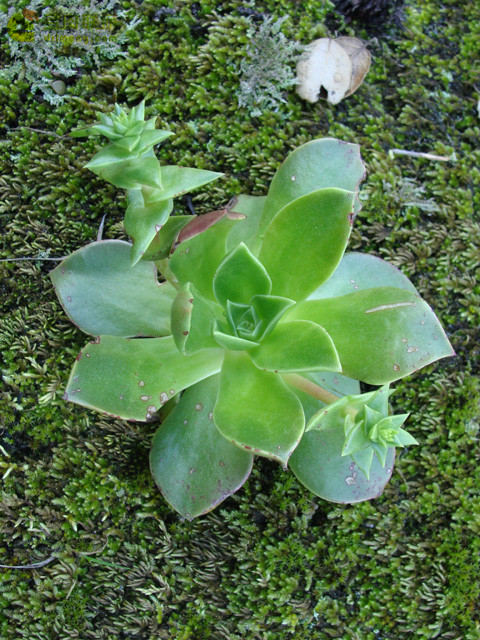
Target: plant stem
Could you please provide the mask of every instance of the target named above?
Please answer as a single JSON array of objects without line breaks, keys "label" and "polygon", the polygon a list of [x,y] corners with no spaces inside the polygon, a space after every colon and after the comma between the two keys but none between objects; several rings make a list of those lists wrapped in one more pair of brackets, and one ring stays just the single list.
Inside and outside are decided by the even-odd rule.
[{"label": "plant stem", "polygon": [[[298,374],[292,374],[283,374],[284,381],[298,389],[319,400],[328,405],[333,403],[341,399],[341,397],[336,395]],[[350,414],[354,420],[358,412],[359,411],[348,405],[344,408],[345,414]]]},{"label": "plant stem", "polygon": [[283,374],[284,381],[298,389],[327,404],[331,404],[341,398],[318,385],[298,374],[290,373],[292,374]]},{"label": "plant stem", "polygon": [[180,287],[177,279],[169,267],[169,263],[168,259],[155,260],[155,264],[160,272],[168,282],[174,286],[178,290]]}]

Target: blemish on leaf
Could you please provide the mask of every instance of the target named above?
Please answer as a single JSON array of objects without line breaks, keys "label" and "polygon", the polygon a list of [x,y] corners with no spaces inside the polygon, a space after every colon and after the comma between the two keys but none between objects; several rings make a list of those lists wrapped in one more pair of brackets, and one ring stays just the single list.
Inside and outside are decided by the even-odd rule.
[{"label": "blemish on leaf", "polygon": [[393,366],[394,371],[400,371],[401,367],[399,366],[401,365],[395,364]]},{"label": "blemish on leaf", "polygon": [[409,340],[405,337],[403,339],[402,337],[402,342],[405,343]]},{"label": "blemish on leaf", "polygon": [[225,463],[223,461],[219,461],[220,466],[225,467]]},{"label": "blemish on leaf", "polygon": [[188,420],[184,420],[183,424],[186,425],[188,424]]},{"label": "blemish on leaf", "polygon": [[142,401],[147,401],[152,397],[148,395],[144,395],[140,396],[140,398]]},{"label": "blemish on leaf", "polygon": [[163,225],[155,225],[155,230],[157,233],[161,230],[162,226]]},{"label": "blemish on leaf", "polygon": [[296,180],[296,176],[294,175],[291,176],[291,181],[295,181]]},{"label": "blemish on leaf", "polygon": [[189,331],[183,331],[183,335],[187,336],[189,333]]},{"label": "blemish on leaf", "polygon": [[72,300],[71,296],[67,296],[67,301],[69,302],[73,301]]},{"label": "blemish on leaf", "polygon": [[350,213],[347,215],[347,219],[351,227],[353,224],[355,219],[355,215],[354,213]]},{"label": "blemish on leaf", "polygon": [[382,305],[366,310],[365,313],[374,313],[374,312],[387,310],[399,308],[409,306],[415,306],[415,302],[406,301],[408,302],[401,302],[389,304]]},{"label": "blemish on leaf", "polygon": [[173,395],[175,394],[175,390],[173,389],[170,390],[170,395],[174,396]]},{"label": "blemish on leaf", "polygon": [[412,353],[418,351],[418,348],[413,346],[411,346],[407,349],[407,353]]},{"label": "blemish on leaf", "polygon": [[195,410],[197,411],[201,411],[203,408],[203,404],[201,403],[197,403],[195,406]]},{"label": "blemish on leaf", "polygon": [[168,394],[165,392],[161,392],[159,396],[160,401],[162,404],[162,405],[166,403],[167,402],[169,398],[168,399]]},{"label": "blemish on leaf", "polygon": [[152,418],[156,411],[156,407],[154,405],[150,405],[147,407],[146,420],[146,421],[150,420]]},{"label": "blemish on leaf", "polygon": [[142,379],[140,382],[139,380],[138,386],[142,387],[146,384],[145,383]]},{"label": "blemish on leaf", "polygon": [[209,420],[213,420],[213,412],[210,412],[208,415]]}]

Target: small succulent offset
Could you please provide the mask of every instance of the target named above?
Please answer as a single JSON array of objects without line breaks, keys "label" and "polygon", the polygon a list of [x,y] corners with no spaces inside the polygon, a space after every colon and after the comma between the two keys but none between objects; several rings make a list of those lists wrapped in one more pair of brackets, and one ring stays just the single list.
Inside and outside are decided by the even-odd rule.
[{"label": "small succulent offset", "polygon": [[[110,182],[129,191],[125,226],[134,243],[112,240],[98,241],[83,247],[64,260],[51,274],[59,298],[70,319],[94,338],[77,356],[64,398],[124,419],[151,421],[161,413],[163,420],[154,436],[150,457],[152,474],[169,504],[189,520],[209,511],[238,489],[248,477],[255,454],[289,466],[298,479],[315,494],[331,502],[350,503],[379,496],[391,476],[396,448],[418,443],[402,426],[408,414],[392,414],[389,384],[438,359],[454,353],[435,314],[404,275],[389,263],[370,255],[344,253],[356,214],[359,210],[358,189],[365,172],[358,146],[332,139],[313,140],[291,153],[275,174],[266,197],[237,196],[221,210],[198,216],[170,216],[173,197],[218,177],[216,173],[176,167],[160,167],[152,148],[170,133],[154,130],[154,120],[144,122],[143,104],[126,114],[119,106],[88,132],[106,135],[112,143],[86,165]],[[376,390],[361,394],[359,381],[381,386]],[[164,283],[157,282],[157,269],[164,277]]]}]

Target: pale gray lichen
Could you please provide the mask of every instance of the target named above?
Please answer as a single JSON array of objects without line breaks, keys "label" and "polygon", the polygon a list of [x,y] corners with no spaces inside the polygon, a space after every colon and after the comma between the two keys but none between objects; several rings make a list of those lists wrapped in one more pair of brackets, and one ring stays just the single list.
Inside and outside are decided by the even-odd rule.
[{"label": "pale gray lichen", "polygon": [[258,26],[252,23],[246,34],[249,40],[246,51],[246,57],[239,66],[240,78],[240,87],[238,93],[239,106],[246,107],[251,116],[260,116],[264,110],[277,109],[279,102],[287,102],[281,92],[297,83],[292,67],[296,62],[300,54],[305,47],[297,42],[288,40],[280,30],[287,17],[275,20],[271,17],[266,17]]}]

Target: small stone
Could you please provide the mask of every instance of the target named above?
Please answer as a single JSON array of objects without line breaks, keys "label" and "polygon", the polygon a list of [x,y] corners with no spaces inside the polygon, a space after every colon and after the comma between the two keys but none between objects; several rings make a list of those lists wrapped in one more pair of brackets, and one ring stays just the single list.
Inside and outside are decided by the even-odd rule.
[{"label": "small stone", "polygon": [[66,93],[66,85],[64,81],[62,80],[54,80],[56,81],[52,82],[51,87],[56,94],[62,96]]}]

